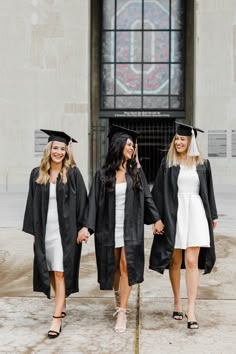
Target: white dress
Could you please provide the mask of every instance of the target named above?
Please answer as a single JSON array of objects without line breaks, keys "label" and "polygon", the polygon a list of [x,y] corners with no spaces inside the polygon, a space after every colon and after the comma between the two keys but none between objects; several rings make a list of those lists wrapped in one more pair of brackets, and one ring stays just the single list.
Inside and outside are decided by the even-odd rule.
[{"label": "white dress", "polygon": [[61,241],[61,237],[59,229],[59,225],[57,205],[56,192],[56,184],[50,183],[50,192],[48,209],[45,240],[46,256],[47,265],[49,271],[57,271],[64,272],[63,263],[63,251]]},{"label": "white dress", "polygon": [[125,203],[126,191],[127,183],[125,182],[123,183],[117,183],[115,187],[115,216],[116,214],[115,221],[115,248],[123,247],[124,245],[124,221]]},{"label": "white dress", "polygon": [[180,165],[180,171],[177,182],[178,186],[178,203],[177,220],[176,231],[175,248],[180,249],[185,249],[189,247],[210,247],[210,242],[209,229],[202,200],[199,194],[200,183],[196,169],[196,166],[189,167]]}]

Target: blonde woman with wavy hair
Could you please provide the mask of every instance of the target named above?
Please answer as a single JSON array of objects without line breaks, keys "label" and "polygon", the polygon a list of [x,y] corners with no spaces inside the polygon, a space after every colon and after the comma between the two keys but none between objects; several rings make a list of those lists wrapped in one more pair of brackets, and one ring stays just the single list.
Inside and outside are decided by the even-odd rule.
[{"label": "blonde woman with wavy hair", "polygon": [[[51,141],[46,145],[43,156],[41,160],[39,171],[39,175],[36,181],[37,183],[42,184],[47,184],[47,183],[50,179],[51,159],[51,153],[53,142],[54,141]],[[66,144],[64,148],[65,150],[65,155],[63,160],[62,161],[62,165],[61,169],[59,172],[63,184],[67,182],[67,174],[69,170],[72,166],[70,160],[69,154],[69,150],[67,145]]]},{"label": "blonde woman with wavy hair", "polygon": [[62,131],[41,130],[49,135],[48,142],[41,160],[40,166],[33,169],[30,178],[29,189],[22,230],[34,236],[34,254],[33,287],[34,291],[43,292],[49,299],[51,294],[51,287],[53,288],[55,296],[55,304],[53,317],[48,335],[49,338],[53,339],[58,337],[61,331],[62,325],[62,318],[66,316],[65,299],[72,293],[78,292],[78,283],[81,246],[76,243],[78,233],[81,228],[84,211],[87,201],[87,194],[84,182],[81,174],[75,162],[72,147],[72,142],[77,142]]},{"label": "blonde woman with wavy hair", "polygon": [[[170,145],[170,147],[168,151],[166,159],[167,165],[168,167],[175,166],[179,165],[181,162],[181,154],[179,154],[176,148],[176,136],[174,136]],[[189,156],[188,153],[185,157],[186,161],[185,160],[186,165],[190,165],[189,166],[202,164],[204,163],[204,159],[200,151],[198,156]],[[187,142],[187,150],[188,150],[191,143],[192,137],[193,136],[187,136],[186,139],[187,139],[186,144]],[[199,148],[197,143],[196,141],[196,146],[199,152]]]},{"label": "blonde woman with wavy hair", "polygon": [[178,123],[177,130],[175,135],[172,141],[166,158],[164,158],[159,169],[152,191],[153,198],[160,212],[160,216],[165,226],[164,233],[154,236],[150,258],[150,269],[154,270],[162,274],[166,268],[169,268],[169,275],[174,297],[174,307],[172,317],[176,320],[183,320],[183,313],[180,292],[181,268],[186,268],[186,285],[188,301],[186,313],[187,321],[187,328],[192,329],[198,329],[199,325],[196,318],[195,311],[195,304],[199,280],[199,269],[204,269],[204,273],[210,273],[215,263],[215,253],[213,229],[217,226],[217,213],[214,194],[211,170],[209,161],[203,158],[199,151],[196,140],[197,131],[204,132],[201,130],[182,123]]}]

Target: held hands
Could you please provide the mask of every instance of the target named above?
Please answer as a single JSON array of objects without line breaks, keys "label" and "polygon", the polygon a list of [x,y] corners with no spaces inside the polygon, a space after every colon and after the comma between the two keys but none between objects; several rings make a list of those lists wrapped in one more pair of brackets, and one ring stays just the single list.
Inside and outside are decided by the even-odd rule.
[{"label": "held hands", "polygon": [[160,219],[159,221],[158,221],[154,224],[152,225],[153,235],[157,234],[159,235],[163,235],[164,231],[164,225]]},{"label": "held hands", "polygon": [[78,232],[77,241],[78,244],[84,241],[86,244],[88,240],[88,239],[90,235],[90,234],[87,227],[84,227]]}]

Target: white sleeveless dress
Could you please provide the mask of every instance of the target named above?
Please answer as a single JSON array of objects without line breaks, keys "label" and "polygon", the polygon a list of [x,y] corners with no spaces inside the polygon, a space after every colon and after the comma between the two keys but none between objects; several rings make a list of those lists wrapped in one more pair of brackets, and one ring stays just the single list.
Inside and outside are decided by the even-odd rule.
[{"label": "white sleeveless dress", "polygon": [[124,220],[125,204],[126,190],[127,184],[125,181],[124,183],[120,183],[116,184],[115,189],[115,248],[125,247],[124,246]]},{"label": "white sleeveless dress", "polygon": [[180,171],[177,182],[178,186],[178,203],[177,220],[176,231],[175,248],[180,249],[185,249],[189,247],[210,247],[210,242],[209,229],[202,200],[199,194],[200,183],[196,169],[196,166],[186,166],[180,165]]},{"label": "white sleeveless dress", "polygon": [[45,240],[46,257],[47,265],[49,271],[57,271],[64,272],[63,263],[63,252],[60,233],[59,229],[59,225],[57,205],[56,192],[56,184],[50,183],[50,192],[48,209]]}]

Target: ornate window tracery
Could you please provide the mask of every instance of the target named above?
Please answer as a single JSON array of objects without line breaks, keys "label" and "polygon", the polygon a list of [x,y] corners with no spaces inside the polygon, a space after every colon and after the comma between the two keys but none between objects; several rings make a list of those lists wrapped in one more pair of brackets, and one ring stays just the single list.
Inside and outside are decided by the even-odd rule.
[{"label": "ornate window tracery", "polygon": [[157,110],[184,111],[184,0],[103,0],[102,41],[101,80],[101,110],[113,111],[122,109],[131,110]]}]

